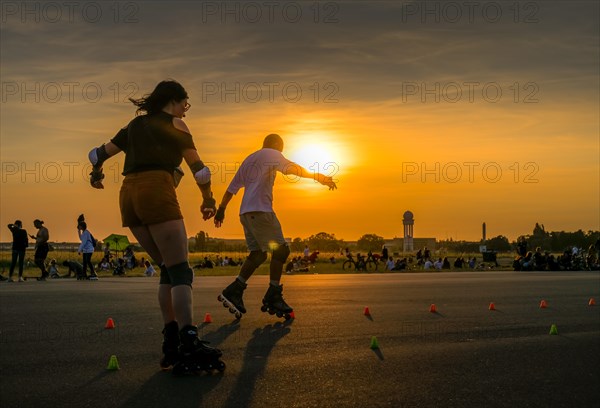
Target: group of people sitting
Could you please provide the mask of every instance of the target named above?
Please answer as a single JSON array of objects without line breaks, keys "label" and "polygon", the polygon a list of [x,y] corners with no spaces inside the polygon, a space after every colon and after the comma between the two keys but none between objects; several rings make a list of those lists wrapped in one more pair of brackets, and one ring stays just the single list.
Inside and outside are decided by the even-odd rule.
[{"label": "group of people sitting", "polygon": [[556,257],[548,251],[542,251],[541,247],[537,247],[534,253],[531,251],[523,252],[523,246],[517,248],[518,253],[513,262],[513,269],[516,271],[554,271],[587,270],[600,270],[600,262],[596,245],[591,245],[588,249],[587,253],[578,247],[568,248],[560,255]]}]

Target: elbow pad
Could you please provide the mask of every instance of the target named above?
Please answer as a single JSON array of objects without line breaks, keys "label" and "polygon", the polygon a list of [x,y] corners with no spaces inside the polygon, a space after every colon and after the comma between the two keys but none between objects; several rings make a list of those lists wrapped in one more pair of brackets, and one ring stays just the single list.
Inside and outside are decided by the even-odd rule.
[{"label": "elbow pad", "polygon": [[109,157],[104,144],[99,147],[93,149],[89,152],[88,157],[91,163],[94,167],[98,168],[102,167],[103,164]]},{"label": "elbow pad", "polygon": [[205,166],[203,162],[199,161],[191,165],[190,167],[194,174],[194,177],[198,185],[204,185],[211,182],[211,173],[209,168]]}]

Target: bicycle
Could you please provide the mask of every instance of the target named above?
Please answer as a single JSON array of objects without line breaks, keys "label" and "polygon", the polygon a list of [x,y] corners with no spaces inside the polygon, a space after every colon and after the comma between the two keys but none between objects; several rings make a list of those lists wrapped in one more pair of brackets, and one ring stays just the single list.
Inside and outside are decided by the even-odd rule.
[{"label": "bicycle", "polygon": [[369,272],[376,271],[378,267],[379,262],[375,258],[370,255],[365,260],[363,256],[359,256],[359,260],[355,261],[351,253],[347,257],[348,259],[342,264],[343,270],[347,271],[353,269],[356,271],[364,270]]}]

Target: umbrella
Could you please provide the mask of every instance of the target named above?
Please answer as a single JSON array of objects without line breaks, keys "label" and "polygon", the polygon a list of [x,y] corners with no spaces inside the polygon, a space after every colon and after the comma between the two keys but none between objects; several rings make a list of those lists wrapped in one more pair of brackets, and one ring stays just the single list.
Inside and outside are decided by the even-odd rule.
[{"label": "umbrella", "polygon": [[103,239],[104,244],[109,243],[110,245],[110,250],[117,251],[124,251],[127,247],[131,245],[127,236],[123,235],[116,234],[112,234]]}]

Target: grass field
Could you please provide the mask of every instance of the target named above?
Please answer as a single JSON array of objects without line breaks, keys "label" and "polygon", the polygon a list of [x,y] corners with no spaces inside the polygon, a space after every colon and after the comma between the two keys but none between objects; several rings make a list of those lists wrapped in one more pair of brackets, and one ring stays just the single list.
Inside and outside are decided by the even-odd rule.
[{"label": "grass field", "polygon": [[[342,270],[342,264],[345,258],[338,253],[321,253],[316,263],[310,267],[308,272],[297,272],[301,274],[330,274],[351,273],[355,271]],[[212,253],[190,253],[189,260],[192,266],[199,264],[206,257],[214,261],[218,255],[223,258],[228,257],[237,261],[245,259],[247,253],[235,252],[225,252],[220,254]],[[66,268],[61,264],[65,260],[82,261],[82,257],[73,251],[56,250],[50,252],[47,259],[47,263],[52,259],[56,259],[60,275],[66,272]],[[235,276],[239,270],[239,266],[217,266],[212,269],[194,269],[195,276]],[[24,272],[24,277],[35,277],[40,275],[40,270],[33,264],[33,251],[30,250],[26,252]],[[499,266],[492,269],[496,270],[512,270],[512,262],[514,258],[511,253],[498,254]],[[10,268],[11,256],[11,251],[0,251],[0,271],[3,276],[7,276]],[[434,255],[437,256],[447,256],[451,264],[458,255],[462,255],[466,259],[476,256],[479,264],[482,259],[481,254],[448,254]],[[125,276],[144,276],[144,268],[137,267],[131,270],[127,269]],[[255,273],[261,275],[268,275],[268,264],[266,261]],[[438,272],[434,270],[424,270],[413,263],[411,269],[404,272]],[[102,252],[97,251],[92,257],[92,261],[96,266],[103,256]],[[147,253],[139,251],[135,253],[137,260],[148,259]],[[402,271],[385,271],[384,265],[380,262],[377,272],[396,273],[402,273]],[[99,276],[111,276],[113,271],[98,271]],[[299,253],[291,253],[289,259],[302,255]],[[452,267],[453,271],[469,271],[469,268],[457,269]],[[332,264],[329,260],[332,256],[337,263]],[[486,270],[493,264],[485,263]]]}]

